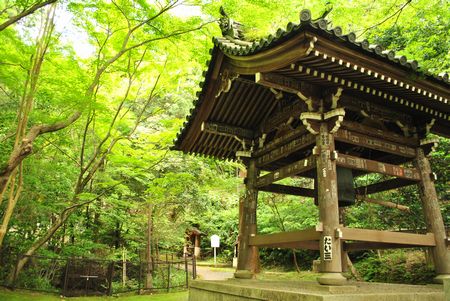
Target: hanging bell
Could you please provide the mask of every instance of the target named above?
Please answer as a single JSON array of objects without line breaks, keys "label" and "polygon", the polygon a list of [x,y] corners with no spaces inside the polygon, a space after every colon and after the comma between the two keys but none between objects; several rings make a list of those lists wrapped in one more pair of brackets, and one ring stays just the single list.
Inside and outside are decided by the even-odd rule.
[{"label": "hanging bell", "polygon": [[337,173],[338,195],[338,201],[339,207],[344,207],[353,205],[355,202],[355,191],[353,183],[353,177],[352,170],[347,168],[337,167],[336,169]]}]

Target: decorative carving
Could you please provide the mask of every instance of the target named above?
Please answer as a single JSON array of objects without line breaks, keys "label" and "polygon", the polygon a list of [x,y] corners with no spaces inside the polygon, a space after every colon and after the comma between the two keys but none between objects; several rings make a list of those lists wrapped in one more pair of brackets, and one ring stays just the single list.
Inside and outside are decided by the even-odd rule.
[{"label": "decorative carving", "polygon": [[222,6],[220,8],[221,19],[220,17],[219,21],[219,25],[221,29],[223,37],[228,37],[232,39],[240,40],[244,40],[244,36],[242,28],[242,24],[230,18],[229,17]]},{"label": "decorative carving", "polygon": [[221,74],[221,80],[220,85],[216,94],[216,98],[220,96],[222,92],[227,93],[231,89],[232,81],[239,77],[239,74],[232,72],[227,69],[225,69]]}]

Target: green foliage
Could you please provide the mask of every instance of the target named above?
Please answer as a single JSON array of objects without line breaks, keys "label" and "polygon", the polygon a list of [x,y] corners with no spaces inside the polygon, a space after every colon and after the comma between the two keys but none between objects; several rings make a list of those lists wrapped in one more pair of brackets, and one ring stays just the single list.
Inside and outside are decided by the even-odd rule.
[{"label": "green foliage", "polygon": [[433,267],[427,264],[426,264],[423,251],[406,252],[404,251],[391,251],[379,257],[374,254],[370,255],[356,263],[355,266],[358,271],[366,282],[367,281],[393,283],[422,284],[432,283],[433,278],[436,276]]},{"label": "green foliage", "polygon": [[[95,73],[121,49],[128,28],[156,14],[160,8],[155,1],[93,1],[69,0],[60,5],[56,18],[58,25],[42,66],[33,108],[28,127],[63,120],[77,109],[84,114],[75,124],[61,131],[43,136],[36,140],[33,154],[24,163],[24,188],[11,221],[3,249],[0,275],[3,280],[15,260],[14,254],[25,252],[36,239],[43,236],[64,208],[74,205],[75,201],[94,201],[76,211],[42,249],[40,255],[84,256],[120,259],[125,248],[130,259],[140,258],[147,242],[146,234],[148,205],[153,205],[153,229],[151,242],[154,251],[163,249],[181,252],[186,230],[196,225],[203,233],[202,246],[205,256],[212,255],[208,237],[215,233],[222,238],[218,256],[230,263],[238,232],[238,204],[243,192],[240,179],[235,176],[239,164],[192,156],[168,151],[195,99],[212,43],[211,36],[220,36],[220,28],[214,23],[195,31],[165,39],[164,35],[193,28],[219,17],[219,8],[222,4],[230,17],[243,23],[247,39],[256,40],[285,27],[288,22],[298,23],[300,9],[311,9],[313,18],[317,18],[332,7],[327,17],[334,26],[341,26],[345,32],[355,31],[360,39],[366,38],[419,61],[422,67],[437,72],[449,70],[450,3],[442,0],[414,0],[399,11],[403,3],[393,0],[371,1],[360,0],[344,1],[256,1],[250,0],[196,1],[203,14],[199,16],[181,17],[169,11],[142,25],[129,36],[130,46],[154,39],[151,43],[132,49],[106,68],[93,95],[86,92],[94,80]],[[35,35],[43,14],[39,12],[0,32],[0,168],[6,164],[13,145],[18,105],[23,93],[31,56],[35,50]],[[417,190],[408,186],[397,193],[381,193],[377,197],[411,207],[411,214],[360,202],[347,210],[347,224],[352,227],[395,230],[425,228]],[[314,226],[318,219],[317,209],[311,199],[273,195],[261,193],[258,206],[258,233],[269,233],[298,230]],[[432,166],[438,177],[436,184],[446,225],[450,224],[450,209],[448,184],[450,179],[449,139],[442,139],[431,159]],[[74,191],[83,163],[80,159],[83,153],[87,160],[95,155],[96,149],[106,136],[105,144],[97,150],[105,153],[113,139],[120,139],[105,157],[94,177],[74,200]],[[261,260],[267,266],[278,264],[292,267],[292,250],[262,249]],[[0,22],[27,6],[29,1],[7,1],[0,4]],[[309,269],[317,252],[294,251],[302,269]],[[81,58],[66,36],[80,33],[76,42],[92,49],[91,55]],[[34,271],[28,285],[44,288],[49,284]],[[359,184],[365,185],[384,179],[374,176],[358,178]],[[141,111],[146,119],[132,132]],[[311,187],[311,183],[294,181],[295,185]],[[131,72],[135,72],[128,93],[127,89]],[[0,206],[1,216],[6,206],[4,201]],[[371,257],[366,265],[378,263]],[[5,10],[6,3],[13,3],[12,7]],[[120,108],[117,121],[112,120]],[[410,272],[409,279],[418,279]]]}]

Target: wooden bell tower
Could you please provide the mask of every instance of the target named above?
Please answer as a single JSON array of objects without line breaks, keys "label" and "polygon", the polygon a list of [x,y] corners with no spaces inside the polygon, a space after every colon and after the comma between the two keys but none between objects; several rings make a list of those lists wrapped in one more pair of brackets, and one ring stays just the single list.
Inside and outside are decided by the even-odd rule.
[{"label": "wooden bell tower", "polygon": [[[368,249],[427,247],[432,250],[438,282],[450,276],[450,251],[429,162],[427,158],[435,144],[429,133],[450,137],[450,86],[448,74],[433,76],[419,70],[417,62],[366,41],[356,41],[355,33],[343,34],[339,27],[329,28],[327,20],[312,21],[310,12],[306,9],[300,13],[300,24],[292,24],[265,39],[254,42],[245,41],[239,24],[225,18],[221,23],[224,36],[215,39],[212,55],[198,99],[175,143],[175,149],[222,159],[241,159],[247,167],[246,194],[241,205],[238,266],[235,277],[251,278],[258,269],[258,247],[299,248],[319,250],[321,261],[319,283],[327,285],[342,285],[347,281],[341,274],[346,267],[347,252]],[[340,208],[353,205],[355,199],[363,199],[373,194],[411,185],[418,185],[428,233],[418,234],[350,228],[340,223]],[[319,220],[316,227],[292,232],[259,235],[257,229],[257,200],[259,191],[263,191],[315,198],[319,211]],[[276,182],[288,177],[306,177],[314,180],[315,189],[283,185]],[[386,180],[371,185],[355,187],[353,179],[370,173],[382,174]]]}]

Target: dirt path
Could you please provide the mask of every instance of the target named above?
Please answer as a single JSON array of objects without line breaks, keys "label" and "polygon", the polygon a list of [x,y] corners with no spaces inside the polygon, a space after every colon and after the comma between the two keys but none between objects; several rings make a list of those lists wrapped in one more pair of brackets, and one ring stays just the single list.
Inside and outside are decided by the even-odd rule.
[{"label": "dirt path", "polygon": [[204,266],[197,266],[197,274],[199,277],[199,279],[206,280],[223,280],[234,277],[233,276],[233,272],[228,269],[224,269],[222,270],[219,268],[215,268]]}]

